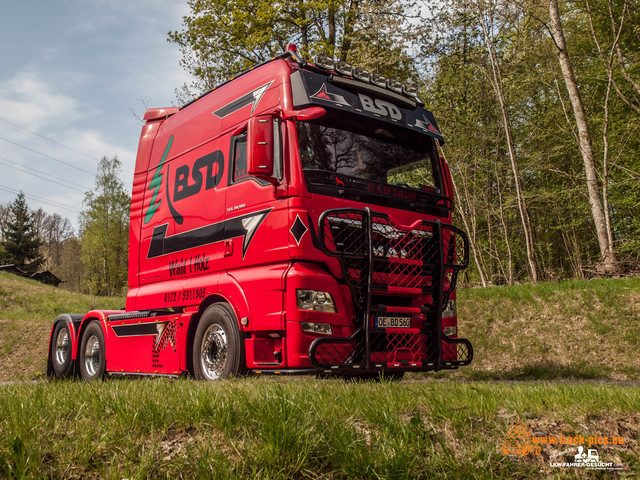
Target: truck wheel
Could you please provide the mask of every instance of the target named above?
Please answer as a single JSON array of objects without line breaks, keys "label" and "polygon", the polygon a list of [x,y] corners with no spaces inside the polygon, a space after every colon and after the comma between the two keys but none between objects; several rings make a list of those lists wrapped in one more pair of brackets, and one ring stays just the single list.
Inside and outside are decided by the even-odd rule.
[{"label": "truck wheel", "polygon": [[195,378],[199,380],[217,380],[246,373],[246,364],[244,346],[235,316],[230,306],[223,303],[217,303],[208,307],[202,315],[196,330],[193,346],[193,369]]},{"label": "truck wheel", "polygon": [[89,381],[102,379],[105,373],[106,368],[105,347],[104,336],[101,327],[97,321],[92,321],[86,328],[83,335],[79,354],[80,372],[83,379]]},{"label": "truck wheel", "polygon": [[58,322],[54,330],[52,337],[50,356],[54,373],[55,373],[56,377],[61,379],[70,376],[73,364],[71,346],[71,337],[70,330],[67,324],[63,322]]}]

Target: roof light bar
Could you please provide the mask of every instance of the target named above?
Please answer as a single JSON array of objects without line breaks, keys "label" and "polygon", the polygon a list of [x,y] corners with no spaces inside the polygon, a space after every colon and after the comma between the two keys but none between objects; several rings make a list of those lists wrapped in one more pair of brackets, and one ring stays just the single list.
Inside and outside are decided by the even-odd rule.
[{"label": "roof light bar", "polygon": [[361,67],[355,67],[353,70],[353,76],[357,79],[364,82],[369,83],[371,80],[371,74],[365,68]]},{"label": "roof light bar", "polygon": [[[366,69],[362,67],[355,67],[344,61],[340,60],[336,60],[330,56],[321,54],[315,57],[315,66],[321,69],[335,72],[342,77],[350,77],[365,83],[374,85],[387,91],[391,91],[401,95],[405,98],[410,97],[413,102],[423,105],[418,96],[417,88],[411,85],[404,85],[399,81],[392,79],[387,79],[384,75],[377,73],[371,73]],[[345,82],[349,79],[345,78]]]},{"label": "roof light bar", "polygon": [[402,85],[399,81],[391,79],[387,79],[387,88],[388,88],[393,91],[401,94],[403,93],[403,89]]},{"label": "roof light bar", "polygon": [[417,98],[418,94],[417,88],[411,85],[409,85],[405,84],[404,86],[403,84],[403,93],[408,96],[415,98]]},{"label": "roof light bar", "polygon": [[343,61],[337,61],[335,65],[335,69],[339,74],[347,76],[352,76],[353,74],[353,67],[349,64]]},{"label": "roof light bar", "polygon": [[371,83],[372,83],[383,88],[384,88],[388,85],[386,85],[387,79],[382,75],[376,73],[371,75]]},{"label": "roof light bar", "polygon": [[326,70],[335,70],[335,63],[334,59],[326,55],[319,55],[315,57],[315,65]]}]

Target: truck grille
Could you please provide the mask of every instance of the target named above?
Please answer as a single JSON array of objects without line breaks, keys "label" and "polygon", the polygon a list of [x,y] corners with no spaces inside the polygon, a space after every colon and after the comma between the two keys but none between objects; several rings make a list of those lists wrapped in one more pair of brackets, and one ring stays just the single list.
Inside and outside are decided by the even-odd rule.
[{"label": "truck grille", "polygon": [[[442,247],[438,246],[437,223],[424,221],[410,230],[402,229],[384,214],[373,213],[371,218],[372,286],[374,292],[385,292],[395,288],[412,290],[404,293],[415,293],[417,289],[424,293],[434,293],[433,274],[438,272],[440,251],[443,251],[443,280],[444,284],[443,295],[448,296],[455,288],[455,282],[458,270],[465,269],[468,263],[468,250],[462,237],[464,234],[454,227],[440,224],[442,232]],[[368,251],[367,219],[362,210],[337,210],[324,217],[321,228],[325,252],[342,259],[345,280],[352,286],[362,289],[367,283],[367,276],[370,266]]]}]

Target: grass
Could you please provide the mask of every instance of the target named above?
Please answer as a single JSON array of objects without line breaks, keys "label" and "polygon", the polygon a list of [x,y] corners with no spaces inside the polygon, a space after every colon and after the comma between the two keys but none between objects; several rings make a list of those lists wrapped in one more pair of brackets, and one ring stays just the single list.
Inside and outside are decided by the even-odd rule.
[{"label": "grass", "polygon": [[61,313],[84,313],[96,308],[107,309],[123,308],[124,298],[99,297],[80,294],[42,284],[33,280],[23,278],[0,271],[0,381],[35,378],[45,370],[49,335],[54,318]]},{"label": "grass", "polygon": [[[640,279],[617,279],[464,290],[458,293],[461,334],[474,342],[475,356],[471,366],[455,371],[411,375],[401,383],[347,383],[336,379],[292,378],[243,378],[209,384],[186,379],[115,379],[91,384],[73,381],[0,384],[0,478],[251,478],[398,479],[429,478],[602,478],[613,475],[632,478],[640,476],[640,389],[611,381],[638,379],[639,360],[634,346],[640,333]],[[122,307],[123,299],[83,296],[0,273],[0,381],[39,378],[44,367],[51,321],[60,313]],[[522,423],[538,435],[622,436],[626,442],[620,447],[597,447],[602,461],[624,464],[623,472],[593,472],[549,466],[550,457],[562,452],[546,446],[540,455],[503,455],[500,447],[511,427]]]},{"label": "grass", "polygon": [[458,376],[477,379],[539,379],[560,378],[638,380],[640,373],[640,356],[635,354],[637,341],[640,336],[640,278],[620,279],[575,280],[563,282],[517,285],[509,287],[459,290],[458,295],[459,326],[461,335],[470,339],[474,346],[474,361],[469,368],[459,370]]},{"label": "grass", "polygon": [[61,313],[83,313],[97,308],[108,309],[119,309],[124,307],[125,297],[101,297],[81,294],[63,289],[45,285],[36,281],[15,276],[4,272],[0,272],[0,315],[2,319],[17,321],[26,320],[41,321],[50,324],[55,317]]},{"label": "grass", "polygon": [[114,380],[91,384],[71,381],[0,386],[0,475],[31,478],[325,478],[329,479],[366,478],[412,479],[417,478],[529,478],[541,476],[577,477],[575,470],[549,467],[549,457],[561,451],[548,446],[540,455],[506,456],[499,450],[510,426],[521,423],[544,435],[624,436],[625,445],[598,449],[602,460],[625,464],[624,475],[640,475],[637,444],[640,439],[640,390],[630,387],[592,384],[506,383],[464,382],[345,383],[339,380],[248,378],[208,384],[185,380]]}]

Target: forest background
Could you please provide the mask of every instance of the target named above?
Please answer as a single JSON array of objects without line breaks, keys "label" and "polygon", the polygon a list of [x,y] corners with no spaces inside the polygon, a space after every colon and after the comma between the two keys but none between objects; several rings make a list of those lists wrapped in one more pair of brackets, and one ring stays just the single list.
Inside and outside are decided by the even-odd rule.
[{"label": "forest background", "polygon": [[[456,188],[454,223],[469,234],[472,263],[462,280],[465,285],[487,285],[634,273],[640,262],[640,122],[640,4],[639,0],[522,1],[302,0],[274,2],[266,0],[190,0],[190,14],[183,18],[182,30],[168,33],[168,38],[182,53],[181,67],[191,73],[193,81],[176,89],[177,103],[185,103],[246,68],[283,51],[288,43],[297,43],[300,55],[309,60],[321,53],[417,87],[428,109],[434,112],[446,141],[440,152],[450,164]],[[24,197],[0,208],[0,264],[13,263],[30,269],[41,264],[63,279],[67,288],[96,294],[117,295],[126,289],[128,223],[128,194],[114,173],[121,168],[117,158],[104,158],[99,166],[95,189],[86,193],[77,233],[66,218],[39,211],[25,213]],[[17,229],[38,242],[28,257],[15,258],[11,253]]]}]

